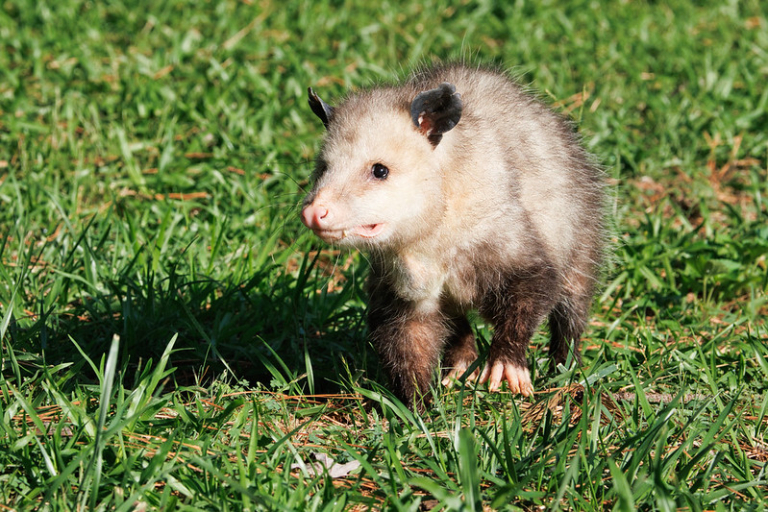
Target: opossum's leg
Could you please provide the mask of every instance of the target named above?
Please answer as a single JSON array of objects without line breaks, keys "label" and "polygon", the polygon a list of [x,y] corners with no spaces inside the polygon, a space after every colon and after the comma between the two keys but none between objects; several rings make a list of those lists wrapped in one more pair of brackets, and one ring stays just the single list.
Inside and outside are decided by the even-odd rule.
[{"label": "opossum's leg", "polygon": [[505,286],[488,296],[481,312],[494,323],[494,332],[488,361],[480,377],[480,384],[488,382],[489,391],[496,391],[505,380],[511,391],[528,397],[534,392],[526,357],[526,352],[530,339],[547,314],[552,308],[559,292],[559,282],[556,272],[546,264],[541,267],[524,272],[517,273],[508,279]]},{"label": "opossum's leg", "polygon": [[549,315],[550,341],[549,354],[551,359],[557,364],[564,364],[572,347],[574,361],[580,362],[579,342],[586,323],[586,310],[589,306],[583,309],[575,307],[571,300],[567,299],[558,304]]},{"label": "opossum's leg", "polygon": [[551,359],[556,363],[565,364],[572,345],[574,361],[581,362],[579,348],[580,338],[586,326],[594,291],[594,281],[587,273],[574,273],[565,281],[565,291],[566,297],[557,304],[549,315],[550,341],[549,354]]},{"label": "opossum's leg", "polygon": [[[448,322],[449,335],[446,343],[446,347],[443,362],[443,367],[446,371],[442,380],[442,384],[447,387],[451,387],[454,380],[460,378],[477,358],[478,356],[475,339],[472,329],[465,315],[461,315],[450,318]],[[476,371],[468,377],[468,380],[476,380],[479,375],[479,371]]]},{"label": "opossum's leg", "polygon": [[372,294],[369,306],[368,319],[371,339],[377,349],[382,364],[389,377],[392,391],[400,400],[412,409],[422,410],[431,398],[429,390],[434,371],[438,365],[442,340],[445,335],[445,328],[438,310],[422,312],[412,304],[400,299],[392,293],[382,293],[381,288]]}]

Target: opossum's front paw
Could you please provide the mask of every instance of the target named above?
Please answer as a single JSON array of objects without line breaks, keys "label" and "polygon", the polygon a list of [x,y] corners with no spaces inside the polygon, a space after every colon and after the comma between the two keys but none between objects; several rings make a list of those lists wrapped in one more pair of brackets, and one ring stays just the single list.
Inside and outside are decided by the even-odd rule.
[{"label": "opossum's front paw", "polygon": [[517,394],[521,394],[526,397],[533,395],[533,387],[528,368],[523,368],[507,363],[497,361],[490,367],[487,363],[480,377],[480,384],[488,383],[488,389],[492,392],[497,391],[500,387],[503,381],[506,381],[512,393]]},{"label": "opossum's front paw", "polygon": [[[457,361],[449,371],[445,375],[441,382],[442,385],[448,388],[451,388],[454,382],[459,380],[465,373],[473,361]],[[478,379],[479,375],[479,369],[476,370],[466,377],[467,382],[472,382]]]}]

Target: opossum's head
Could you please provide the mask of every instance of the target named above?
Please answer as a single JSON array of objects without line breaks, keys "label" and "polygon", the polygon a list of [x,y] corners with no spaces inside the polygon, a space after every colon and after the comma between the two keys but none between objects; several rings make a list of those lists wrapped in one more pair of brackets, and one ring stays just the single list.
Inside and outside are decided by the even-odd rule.
[{"label": "opossum's head", "polygon": [[443,136],[457,124],[461,116],[462,104],[454,86],[446,83],[433,90],[413,93],[410,97],[400,89],[376,89],[351,97],[338,107],[332,107],[324,102],[310,89],[310,106],[328,129],[314,174],[314,187],[305,199],[301,214],[302,222],[324,241],[342,245],[376,247],[396,247],[420,238],[439,221],[443,212],[442,183],[442,170],[437,152]]}]

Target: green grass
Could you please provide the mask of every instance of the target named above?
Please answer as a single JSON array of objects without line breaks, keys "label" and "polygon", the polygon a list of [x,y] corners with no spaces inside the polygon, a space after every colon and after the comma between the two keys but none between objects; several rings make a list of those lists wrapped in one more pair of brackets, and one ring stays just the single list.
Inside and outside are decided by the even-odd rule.
[{"label": "green grass", "polygon": [[[687,3],[424,1],[415,3],[346,1],[110,2],[8,0],[0,15],[0,510],[87,510],[539,510],[735,510],[764,508],[768,491],[768,293],[768,9],[762,1]],[[538,404],[478,389],[438,390],[432,411],[416,417],[391,397],[365,335],[364,258],[323,246],[301,227],[297,214],[323,128],[306,105],[306,86],[314,86],[329,102],[349,89],[398,76],[421,61],[465,57],[504,64],[580,127],[586,145],[605,164],[614,192],[615,254],[585,339],[583,368],[546,377],[542,332],[530,350]],[[358,467],[337,478],[312,468],[317,453]],[[481,345],[488,347],[489,329],[477,323]]]}]

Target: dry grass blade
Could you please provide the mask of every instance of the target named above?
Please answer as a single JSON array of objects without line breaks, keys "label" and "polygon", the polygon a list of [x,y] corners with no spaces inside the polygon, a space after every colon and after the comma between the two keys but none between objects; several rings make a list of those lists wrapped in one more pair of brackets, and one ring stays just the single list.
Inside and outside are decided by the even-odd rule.
[{"label": "dry grass blade", "polygon": [[[544,418],[549,411],[557,422],[561,422],[564,416],[568,418],[570,424],[574,425],[578,423],[581,418],[585,404],[585,387],[580,384],[570,384],[565,386],[540,392],[544,396],[533,404],[524,404],[522,419],[529,429],[534,429]],[[614,400],[612,395],[607,392],[600,392],[600,400],[606,410],[601,411],[601,424],[605,425],[622,420],[623,416],[621,410]]]}]

